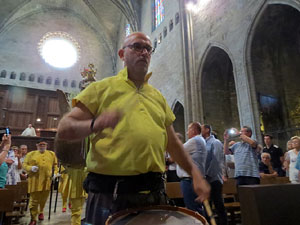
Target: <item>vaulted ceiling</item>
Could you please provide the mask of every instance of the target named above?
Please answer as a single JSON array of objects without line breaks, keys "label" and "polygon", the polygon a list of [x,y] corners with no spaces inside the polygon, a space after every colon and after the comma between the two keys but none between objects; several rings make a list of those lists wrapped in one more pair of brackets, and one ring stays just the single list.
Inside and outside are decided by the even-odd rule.
[{"label": "vaulted ceiling", "polygon": [[[0,0],[0,36],[13,28],[17,24],[22,23],[22,25],[26,25],[26,23],[35,23],[39,23],[38,26],[46,26],[48,21],[50,22],[51,18],[56,17],[55,23],[59,25],[60,21],[62,21],[64,17],[74,18],[82,23],[87,27],[94,32],[101,47],[102,54],[111,59],[112,69],[113,73],[115,70],[117,57],[118,43],[120,39],[120,34],[119,36],[121,26],[125,21],[130,24],[133,31],[139,30],[140,26],[140,14],[139,12],[141,1],[131,0]],[[42,16],[47,14],[46,19],[40,21],[36,21]],[[34,20],[28,18],[34,18]]]}]

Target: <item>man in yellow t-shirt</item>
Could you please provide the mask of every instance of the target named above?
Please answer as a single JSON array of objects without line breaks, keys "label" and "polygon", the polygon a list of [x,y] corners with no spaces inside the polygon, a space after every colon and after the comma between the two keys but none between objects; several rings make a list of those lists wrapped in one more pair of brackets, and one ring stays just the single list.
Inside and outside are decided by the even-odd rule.
[{"label": "man in yellow t-shirt", "polygon": [[47,143],[41,140],[37,145],[37,150],[29,152],[26,156],[24,160],[23,167],[28,173],[28,191],[30,194],[30,201],[29,206],[31,217],[31,221],[29,225],[35,225],[37,220],[38,215],[39,220],[43,220],[44,216],[43,211],[50,192],[52,173],[54,176],[58,176],[57,159],[55,153],[51,151],[47,150]]},{"label": "man in yellow t-shirt", "polygon": [[107,217],[111,214],[122,209],[152,205],[166,204],[162,174],[165,169],[164,153],[167,149],[173,159],[193,177],[195,193],[199,196],[196,200],[205,200],[209,195],[209,185],[204,181],[203,177],[188,155],[184,152],[182,144],[175,134],[172,124],[175,118],[165,99],[158,90],[147,83],[152,73],[147,74],[148,68],[153,50],[149,37],[142,33],[136,32],[126,37],[123,46],[118,52],[119,56],[124,62],[125,68],[116,75],[91,84],[77,96],[73,100],[73,110],[61,120],[58,127],[58,138],[68,140],[78,140],[90,136],[91,142],[91,147],[87,157],[87,169],[89,173],[85,181],[84,186],[88,193],[88,199],[86,209],[86,223],[91,224],[104,224]]}]

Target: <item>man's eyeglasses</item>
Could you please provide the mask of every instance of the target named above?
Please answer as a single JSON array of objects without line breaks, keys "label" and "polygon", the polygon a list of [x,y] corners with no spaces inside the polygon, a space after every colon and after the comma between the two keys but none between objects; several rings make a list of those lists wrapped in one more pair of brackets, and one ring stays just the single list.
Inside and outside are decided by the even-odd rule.
[{"label": "man's eyeglasses", "polygon": [[156,49],[148,45],[143,45],[139,43],[133,43],[135,44],[128,45],[123,47],[124,50],[127,47],[137,52],[142,53],[144,50],[145,48],[147,52],[150,56],[154,51]]}]

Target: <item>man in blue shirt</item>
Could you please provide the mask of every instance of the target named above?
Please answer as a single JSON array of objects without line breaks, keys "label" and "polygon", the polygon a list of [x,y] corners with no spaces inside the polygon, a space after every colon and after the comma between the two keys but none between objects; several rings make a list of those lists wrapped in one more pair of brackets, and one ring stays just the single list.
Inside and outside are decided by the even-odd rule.
[{"label": "man in blue shirt", "polygon": [[239,137],[242,141],[235,143],[229,150],[228,146],[229,140],[229,135],[227,131],[225,132],[224,137],[224,154],[234,154],[235,160],[235,177],[238,185],[243,185],[260,184],[259,166],[258,165],[257,150],[258,152],[257,143],[255,140],[251,139],[252,133],[251,128],[247,126],[243,126],[243,127],[239,133]]},{"label": "man in blue shirt", "polygon": [[211,195],[210,197],[215,206],[219,221],[219,225],[227,225],[227,216],[226,211],[224,205],[222,193],[223,181],[224,162],[225,160],[223,149],[223,144],[211,134],[212,129],[210,125],[205,124],[201,126],[201,133],[206,142],[207,157],[206,160],[206,180],[210,183],[211,187]]}]

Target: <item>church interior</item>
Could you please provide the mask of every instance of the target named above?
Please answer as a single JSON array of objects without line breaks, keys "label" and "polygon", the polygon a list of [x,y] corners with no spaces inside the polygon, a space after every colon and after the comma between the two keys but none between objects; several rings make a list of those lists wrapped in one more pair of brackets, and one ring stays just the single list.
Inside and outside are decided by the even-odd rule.
[{"label": "church interior", "polygon": [[[71,110],[73,98],[79,94],[87,85],[115,75],[125,66],[118,53],[127,37],[135,32],[142,32],[149,37],[154,50],[148,70],[152,75],[148,82],[163,95],[176,118],[173,124],[174,130],[183,136],[183,143],[188,140],[187,132],[189,123],[196,121],[202,124],[210,124],[217,137],[223,142],[224,130],[249,126],[252,130],[252,136],[263,149],[265,134],[271,135],[274,144],[282,149],[284,154],[291,150],[287,144],[292,138],[300,135],[300,0],[238,0],[234,1],[216,0],[0,0],[0,127],[10,129],[11,139],[11,146],[27,146],[29,152],[36,150],[36,143],[46,142],[48,150],[54,151],[58,125],[63,116]],[[261,181],[261,187],[253,188],[244,187],[238,191],[233,178],[223,182],[223,195],[233,196],[233,203],[224,199],[227,212],[228,224],[257,225],[281,224],[292,225],[300,224],[300,220],[296,214],[296,207],[300,202],[299,185],[289,184],[288,174],[277,179]],[[9,199],[4,198],[0,186],[0,224],[28,224],[30,220],[27,191],[20,189],[20,199],[13,198],[12,203],[20,205],[7,209]],[[49,199],[45,208],[45,220],[37,224],[71,224],[70,211],[67,206],[66,214],[61,213],[62,200],[59,194],[57,213],[51,212],[51,220],[47,219],[49,212]],[[167,194],[174,199],[181,199],[180,187],[167,183]],[[55,195],[59,188],[51,187],[52,202],[54,208]],[[211,208],[219,224],[214,207]],[[31,134],[31,129],[35,129],[35,134]],[[83,219],[85,214],[83,209],[81,214]],[[25,180],[21,180],[23,189]],[[287,213],[289,216],[278,215]]]}]

